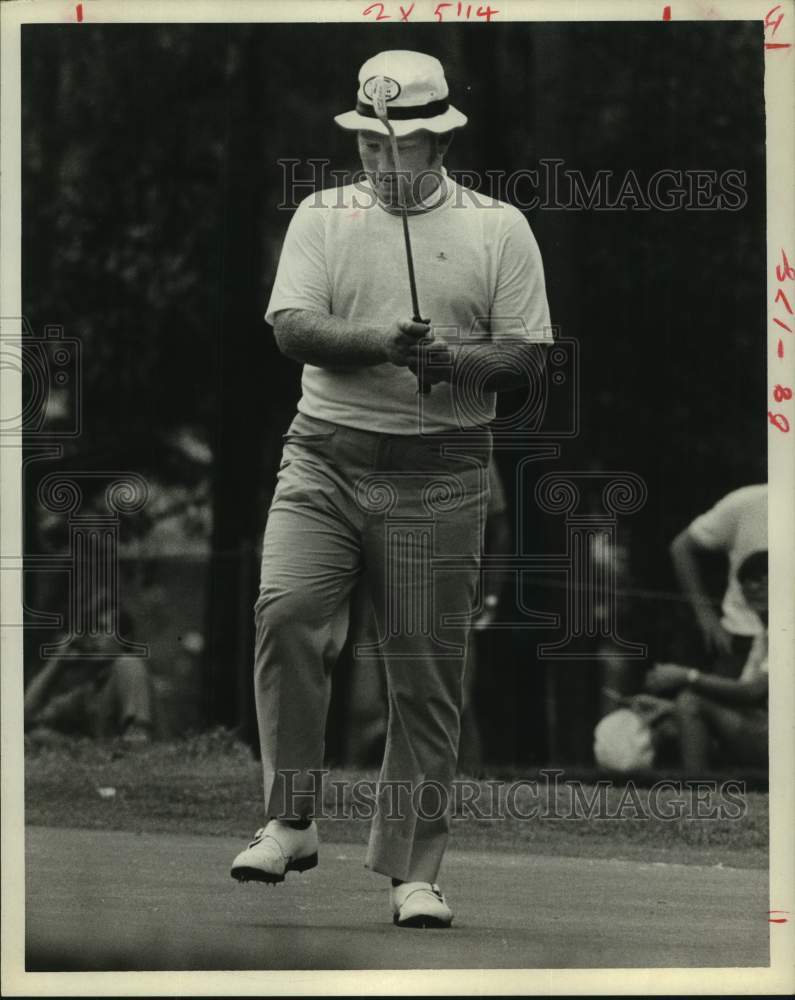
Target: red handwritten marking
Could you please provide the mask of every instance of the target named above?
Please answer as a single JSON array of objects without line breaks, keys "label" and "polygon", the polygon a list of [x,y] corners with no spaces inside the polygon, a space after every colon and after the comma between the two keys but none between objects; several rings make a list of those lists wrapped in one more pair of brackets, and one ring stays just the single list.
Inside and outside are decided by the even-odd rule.
[{"label": "red handwritten marking", "polygon": [[407,22],[415,6],[413,2],[406,12],[401,4],[400,6],[401,18],[401,22]]},{"label": "red handwritten marking", "polygon": [[76,17],[79,24],[83,21],[83,10],[82,3],[78,3],[76,7]]},{"label": "red handwritten marking", "polygon": [[664,6],[663,13],[662,17],[663,21],[671,21],[671,6]]},{"label": "red handwritten marking", "polygon": [[782,289],[778,289],[775,297],[773,301],[783,301],[784,304],[787,311],[790,315],[793,315],[793,310],[789,303],[788,299]]},{"label": "red handwritten marking", "polygon": [[782,13],[774,20],[772,19],[772,15],[781,8],[781,3],[769,10],[765,17],[764,25],[764,29],[772,28],[772,34],[775,34],[784,18],[784,14]]},{"label": "red handwritten marking", "polygon": [[[497,15],[500,11],[492,8],[488,4],[485,6],[479,5],[475,13],[475,17],[484,19],[489,23],[493,16]],[[472,4],[466,4],[465,8],[463,3],[459,2],[455,5],[456,9],[454,16],[460,19],[470,19],[472,16]],[[437,4],[434,10],[434,16],[437,22],[441,22],[445,19],[444,9],[454,7],[453,3],[447,3],[443,2]]]},{"label": "red handwritten marking", "polygon": [[[774,18],[774,16],[781,8],[783,4],[778,4],[769,10],[765,17],[764,24],[764,31],[766,32],[770,29],[770,35],[774,37],[785,16],[783,12]],[[764,49],[785,49],[792,48],[792,43],[779,43],[766,41],[764,45]]]},{"label": "red handwritten marking", "polygon": [[776,265],[776,276],[778,281],[782,282],[788,279],[791,280],[795,280],[795,268],[792,267],[789,262],[785,252],[782,248],[781,251],[782,263]]},{"label": "red handwritten marking", "polygon": [[[775,267],[775,273],[778,281],[781,285],[787,280],[795,280],[795,269],[790,264],[785,251],[781,248],[781,261]],[[790,429],[789,419],[783,414],[768,411],[768,419],[776,428],[784,433],[788,433]],[[778,403],[791,400],[793,396],[792,387],[775,384],[773,391],[773,399]],[[793,310],[786,294],[782,288],[778,288],[774,298],[775,303],[782,302],[788,314],[793,316]],[[789,333],[793,333],[792,327],[774,315],[773,322]],[[788,911],[769,911],[769,921],[775,923],[787,923],[787,918],[774,918],[770,915],[774,913],[784,913]],[[784,358],[784,350],[783,341],[780,337],[777,342],[777,355],[779,359]],[[780,5],[770,11],[768,17],[779,9]],[[780,22],[780,18],[776,23],[776,28]]]},{"label": "red handwritten marking", "polygon": [[379,2],[368,5],[366,9],[362,11],[362,16],[368,16],[375,8],[380,8],[380,10],[376,16],[376,21],[378,21],[391,18],[389,17],[391,16],[384,13],[384,4]]},{"label": "red handwritten marking", "polygon": [[789,911],[773,910],[769,911],[769,922],[774,923],[787,923],[788,921],[787,916],[781,917],[774,917],[770,915],[775,914],[788,914]]}]

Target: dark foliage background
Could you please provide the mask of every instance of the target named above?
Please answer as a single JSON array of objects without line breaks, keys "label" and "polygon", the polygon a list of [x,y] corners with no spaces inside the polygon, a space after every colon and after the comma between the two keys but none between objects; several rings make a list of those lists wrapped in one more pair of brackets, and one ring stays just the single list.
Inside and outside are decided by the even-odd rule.
[{"label": "dark foliage background", "polygon": [[[537,167],[540,158],[559,158],[588,177],[603,169],[646,178],[661,168],[746,171],[747,204],[740,211],[567,211],[539,208],[527,213],[544,256],[552,320],[581,345],[581,435],[565,444],[557,468],[600,467],[638,472],[648,482],[649,502],[632,525],[632,556],[640,586],[673,591],[666,544],[686,522],[732,488],[764,478],[764,317],[765,229],[763,67],[761,25],[741,22],[717,23],[416,25],[40,25],[23,27],[23,307],[34,331],[55,322],[84,344],[83,432],[64,457],[76,468],[127,468],[154,474],[165,461],[160,443],[171,429],[190,426],[212,446],[214,534],[206,628],[209,721],[250,723],[250,609],[256,589],[256,551],[286,425],[297,401],[299,368],[279,355],[262,318],[289,212],[281,210],[283,172],[277,159],[329,158],[334,168],[356,167],[352,138],[334,125],[332,115],[353,105],[358,65],[382,48],[415,48],[434,54],[446,65],[454,103],[471,118],[452,146],[448,167],[480,173]],[[492,642],[492,679],[481,692],[492,754],[505,759],[545,756],[544,675],[527,668],[538,636],[501,635]],[[660,645],[677,613],[664,601],[654,605],[646,641]],[[545,538],[532,511],[519,511],[537,545]],[[590,691],[582,671],[560,669],[565,682]],[[500,462],[509,487],[519,453],[505,453]],[[35,517],[28,517],[28,551],[35,551]]]}]

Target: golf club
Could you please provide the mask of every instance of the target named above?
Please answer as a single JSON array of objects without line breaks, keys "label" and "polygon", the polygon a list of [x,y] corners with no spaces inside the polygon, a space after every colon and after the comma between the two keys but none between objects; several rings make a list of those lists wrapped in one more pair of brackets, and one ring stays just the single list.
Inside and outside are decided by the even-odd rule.
[{"label": "golf club", "polygon": [[[387,80],[382,77],[376,81],[373,91],[373,107],[377,118],[386,128],[389,136],[393,162],[398,184],[398,199],[404,234],[414,322],[428,324],[429,320],[421,318],[418,300],[410,239],[407,208],[403,194],[403,180],[396,135],[388,117],[386,96]],[[418,391],[425,395],[430,392],[430,385],[424,382],[418,370]]]}]

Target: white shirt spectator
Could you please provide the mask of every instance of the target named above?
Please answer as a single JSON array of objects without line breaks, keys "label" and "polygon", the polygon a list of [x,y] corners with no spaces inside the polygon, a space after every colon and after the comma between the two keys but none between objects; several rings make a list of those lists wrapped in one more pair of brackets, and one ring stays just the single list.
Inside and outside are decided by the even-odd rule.
[{"label": "white shirt spectator", "polygon": [[764,626],[757,614],[748,607],[736,576],[737,569],[746,557],[756,551],[767,550],[768,541],[767,484],[759,484],[741,488],[730,493],[717,502],[713,508],[698,517],[690,524],[688,531],[693,540],[704,549],[725,553],[729,561],[728,584],[722,602],[722,625],[730,633],[740,636],[756,636],[764,631]]}]

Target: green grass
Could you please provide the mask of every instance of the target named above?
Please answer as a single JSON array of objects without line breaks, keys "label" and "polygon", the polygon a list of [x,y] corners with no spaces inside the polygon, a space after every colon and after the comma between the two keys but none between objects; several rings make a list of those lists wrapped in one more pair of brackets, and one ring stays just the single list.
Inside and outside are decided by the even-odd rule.
[{"label": "green grass", "polygon": [[[180,741],[130,748],[120,743],[97,744],[88,740],[62,740],[53,745],[25,742],[26,823],[37,825],[151,832],[172,832],[235,836],[245,841],[262,822],[261,771],[248,749],[222,730]],[[459,848],[522,851],[538,854],[764,868],[768,865],[768,796],[760,792],[745,792],[741,798],[742,816],[664,818],[648,814],[649,789],[638,788],[634,798],[626,801],[622,817],[615,817],[625,789],[620,785],[605,787],[607,813],[615,818],[588,818],[572,808],[574,790],[562,775],[557,788],[520,789],[515,798],[517,809],[525,813],[535,802],[539,818],[476,819],[470,814],[453,819],[452,845]],[[370,826],[367,819],[321,819],[321,837],[328,841],[365,844]],[[333,771],[331,781],[375,780],[375,772]],[[669,812],[689,794],[674,790],[659,794],[659,804]],[[482,807],[492,794],[482,782],[478,785]],[[728,804],[719,797],[712,797],[702,811]],[[589,797],[595,793],[594,784],[577,785]],[[326,794],[326,812],[333,812],[333,793]],[[98,789],[115,789],[113,796],[104,797]]]}]

